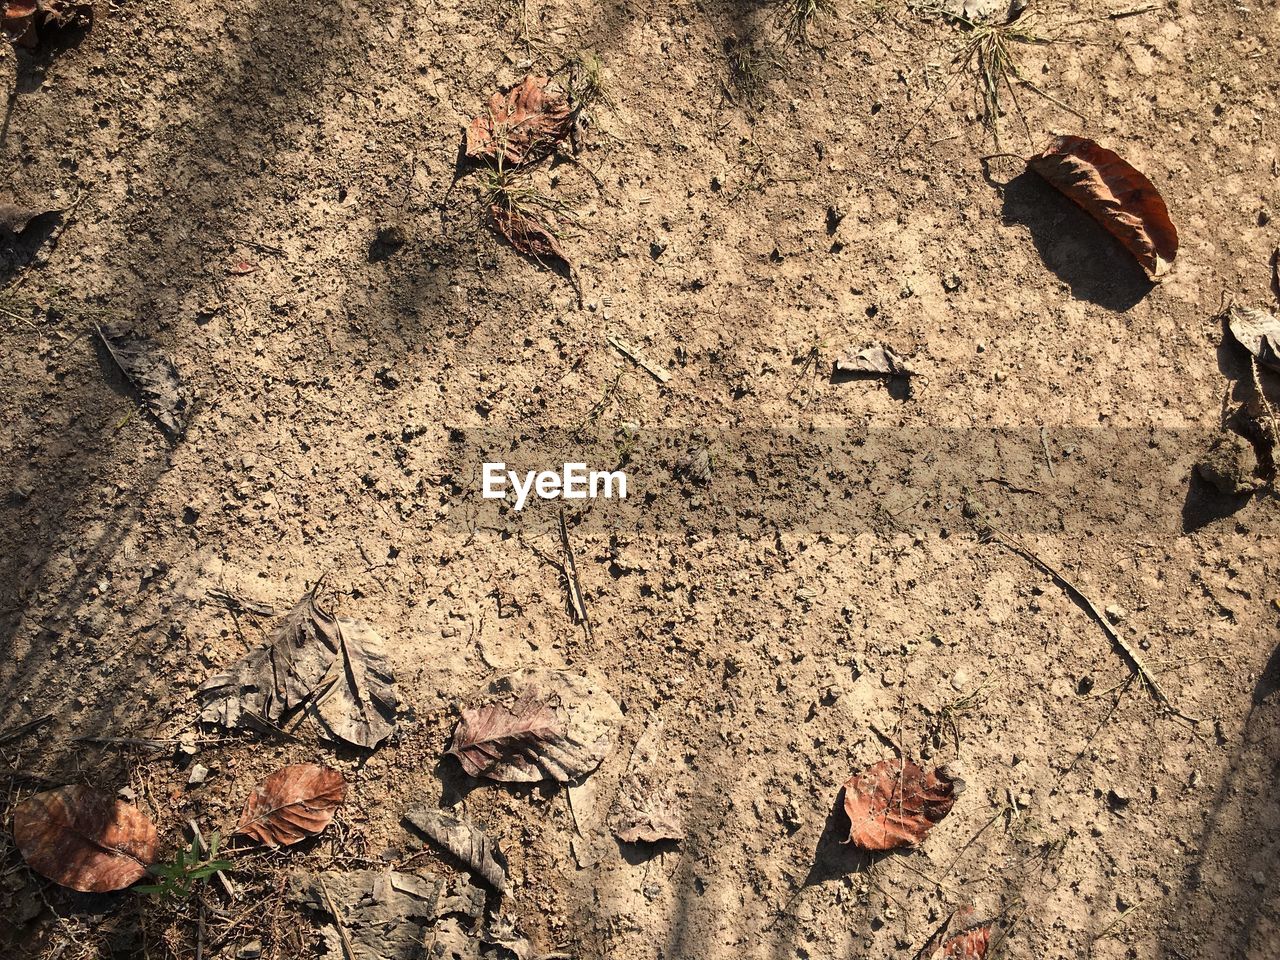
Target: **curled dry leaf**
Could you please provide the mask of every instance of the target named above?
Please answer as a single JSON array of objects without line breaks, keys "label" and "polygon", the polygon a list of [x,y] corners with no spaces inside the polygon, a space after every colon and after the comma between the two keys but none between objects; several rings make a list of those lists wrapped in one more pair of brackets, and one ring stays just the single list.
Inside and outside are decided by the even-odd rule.
[{"label": "curled dry leaf", "polygon": [[896,759],[882,761],[844,783],[845,796],[844,805],[851,823],[849,841],[863,849],[877,851],[890,850],[919,843],[928,831],[951,811],[956,796],[964,790],[964,781],[951,774],[947,767],[940,767],[927,772],[911,761]]},{"label": "curled dry leaf", "polygon": [[320,832],[331,822],[346,793],[346,782],[338,771],[319,764],[298,764],[283,767],[259,783],[248,797],[235,833],[249,836],[269,846],[291,845]]},{"label": "curled dry leaf", "polygon": [[1228,326],[1235,339],[1261,364],[1280,370],[1280,319],[1275,314],[1256,308],[1233,306],[1228,310]]},{"label": "curled dry leaf", "polygon": [[457,757],[468,775],[509,782],[574,781],[592,772],[613,749],[615,728],[620,714],[617,705],[601,687],[584,677],[556,671],[521,671],[496,682],[494,687],[518,694],[510,704],[500,700],[463,712],[447,753]]},{"label": "curled dry leaf", "polygon": [[611,825],[612,832],[620,840],[627,843],[654,843],[666,840],[678,841],[684,839],[684,827],[670,790],[655,790],[633,780],[624,783],[619,792],[617,805]]},{"label": "curled dry leaf", "polygon": [[253,650],[229,669],[210,678],[197,692],[202,705],[201,720],[231,729],[253,725],[258,716],[277,726],[288,715],[305,706],[329,738],[372,749],[393,732],[397,700],[392,673],[382,651],[382,640],[372,628],[361,621],[335,617],[320,607],[314,588],[297,603],[273,633],[271,644]]},{"label": "curled dry leaf", "polygon": [[13,816],[13,837],[26,864],[38,873],[76,891],[98,893],[123,889],[145,876],[147,866],[155,861],[157,836],[155,824],[138,808],[102,794],[85,785],[69,785],[34,795],[16,806]]},{"label": "curled dry leaf", "polygon": [[485,157],[515,165],[546,154],[571,131],[573,124],[572,110],[565,96],[548,89],[549,78],[530,74],[519,84],[504,93],[497,93],[492,96],[484,113],[472,120],[466,132],[466,155],[473,158]]},{"label": "curled dry leaf", "polygon": [[835,362],[836,371],[859,374],[911,377],[918,372],[905,360],[888,347],[883,345],[873,345],[863,349],[856,354],[841,356]]},{"label": "curled dry leaf", "polygon": [[147,409],[170,439],[176,439],[184,431],[188,402],[186,392],[175,366],[147,337],[107,326],[97,326],[96,331],[112,359],[143,398]]},{"label": "curled dry leaf", "polygon": [[662,732],[662,723],[655,721],[638,740],[633,752],[629,769],[621,782],[610,819],[610,829],[619,840],[628,843],[680,840],[684,839],[684,825],[676,803],[674,783],[662,779],[657,770],[657,754]]},{"label": "curled dry leaf", "polygon": [[5,34],[14,45],[30,48],[38,47],[42,40],[62,32],[72,30],[87,30],[92,22],[92,4],[66,0],[0,0],[0,5],[3,9],[0,19]]},{"label": "curled dry leaf", "polygon": [[920,960],[985,960],[990,946],[992,929],[990,925],[985,924],[972,927],[944,940],[945,933],[941,931],[935,936],[921,953]]},{"label": "curled dry leaf", "polygon": [[536,954],[529,939],[520,933],[513,920],[505,915],[500,915],[492,919],[483,937],[484,944],[499,948],[501,956],[514,958],[514,960],[533,960]]},{"label": "curled dry leaf", "polygon": [[417,831],[431,839],[464,863],[500,895],[508,891],[507,863],[497,844],[488,837],[484,830],[469,821],[440,810],[427,807],[418,807],[407,812],[403,819]]},{"label": "curled dry leaf", "polygon": [[1170,270],[1178,250],[1178,234],[1162,197],[1148,178],[1113,152],[1086,138],[1075,136],[1064,136],[1054,139],[1041,153],[1028,160],[1028,167],[1085,210],[1132,253],[1152,279],[1158,279]]},{"label": "curled dry leaf", "polygon": [[548,261],[560,261],[565,267],[569,267],[569,260],[551,230],[532,216],[499,204],[491,204],[490,211],[494,225],[500,234],[508,240],[515,249],[544,263]]}]

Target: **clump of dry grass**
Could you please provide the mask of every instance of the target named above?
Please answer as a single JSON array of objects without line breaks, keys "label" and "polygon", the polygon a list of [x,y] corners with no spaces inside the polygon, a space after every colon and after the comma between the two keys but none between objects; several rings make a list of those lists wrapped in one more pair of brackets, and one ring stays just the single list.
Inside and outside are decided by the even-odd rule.
[{"label": "clump of dry grass", "polygon": [[833,12],[833,0],[781,0],[781,6],[778,16],[783,32],[784,40],[787,45],[813,46],[811,31],[815,23]]},{"label": "clump of dry grass", "polygon": [[[941,7],[924,8],[922,13],[942,18],[963,32],[963,40],[952,58],[953,76],[926,108],[925,112],[946,95],[960,78],[966,78],[972,83],[978,106],[978,121],[992,134],[998,149],[1001,141],[1000,121],[1011,109],[1020,117],[1029,140],[1032,132],[1018,99],[1018,88],[1026,88],[1083,120],[1080,113],[1028,79],[1020,72],[1015,51],[1019,45],[1045,45],[1071,41],[1068,37],[1047,35],[1041,32],[1042,18],[1038,11],[1030,9],[1020,0],[1014,0],[1005,15],[996,17],[969,17]],[[918,119],[901,139],[906,139],[919,123]]]}]

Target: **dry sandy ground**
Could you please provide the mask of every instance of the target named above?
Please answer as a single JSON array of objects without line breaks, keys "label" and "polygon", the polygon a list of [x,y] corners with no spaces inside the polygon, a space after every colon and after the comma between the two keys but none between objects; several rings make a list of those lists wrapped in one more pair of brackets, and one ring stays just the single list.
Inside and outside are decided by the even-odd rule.
[{"label": "dry sandy ground", "polygon": [[[1238,364],[1217,315],[1224,297],[1264,305],[1277,208],[1280,6],[1175,1],[1117,20],[1103,4],[1041,10],[1038,30],[1063,42],[1015,48],[1022,73],[1085,119],[1021,88],[1026,125],[1010,111],[1000,149],[1028,155],[1056,132],[1083,132],[1118,150],[1160,186],[1183,236],[1175,272],[1154,289],[1094,224],[1010,159],[993,160],[967,81],[946,87],[961,34],[899,5],[837,5],[813,38],[763,63],[755,92],[733,82],[724,39],[775,36],[774,8],[752,4],[528,2],[525,41],[519,8],[493,4],[143,2],[100,8],[88,39],[48,62],[5,57],[16,90],[1,147],[17,198],[79,207],[34,254],[8,255],[0,359],[0,479],[0,732],[50,710],[39,733],[0,745],[11,803],[50,781],[132,787],[173,851],[186,819],[229,828],[255,779],[285,760],[336,763],[354,784],[337,826],[306,850],[244,860],[241,881],[267,904],[234,926],[212,922],[204,955],[231,957],[255,939],[270,958],[315,955],[314,923],[278,895],[288,870],[404,856],[400,816],[411,803],[458,801],[500,839],[519,885],[509,910],[539,950],[585,958],[910,957],[955,906],[1006,921],[1005,957],[1263,958],[1277,956],[1277,710],[1265,668],[1277,638],[1276,501],[1271,493],[1224,502],[1191,476],[1219,427]],[[196,789],[173,757],[73,742],[78,735],[175,737],[194,728],[196,686],[268,634],[272,618],[230,614],[211,589],[285,609],[323,575],[328,602],[386,635],[404,707],[396,738],[368,758],[304,741],[209,736],[198,760],[215,772]],[[458,713],[495,675],[520,666],[566,667],[598,676],[626,714],[620,745],[596,776],[603,808],[638,735],[661,722],[659,760],[688,822],[687,840],[655,850],[616,844],[587,816],[579,839],[563,791],[474,784],[442,753]],[[565,237],[584,295],[503,245],[483,224],[474,173],[456,177],[461,128],[494,90],[582,51],[599,56],[608,88],[580,157],[536,174],[580,215]],[[134,896],[74,897],[29,874],[2,840],[5,956],[196,956],[195,915]],[[873,727],[930,762],[961,759],[970,788],[918,851],[868,863],[833,844],[843,780],[893,751]],[[556,504],[502,512],[478,494],[481,460],[536,466],[575,450],[595,466],[627,465],[631,496],[568,514],[593,634],[573,624],[559,570]],[[187,436],[171,447],[141,412],[88,333],[103,318],[132,322],[171,355],[197,397]],[[1120,628],[1193,724],[1164,712],[1136,685],[1100,628],[1049,578],[974,528],[968,498],[1103,605],[1124,608]],[[887,342],[921,369],[910,389],[829,377],[839,352]],[[620,335],[673,372],[665,387],[608,345]],[[700,445],[714,455],[709,484],[675,475],[679,457]],[[388,257],[372,247],[378,229],[397,223],[409,239]]]}]

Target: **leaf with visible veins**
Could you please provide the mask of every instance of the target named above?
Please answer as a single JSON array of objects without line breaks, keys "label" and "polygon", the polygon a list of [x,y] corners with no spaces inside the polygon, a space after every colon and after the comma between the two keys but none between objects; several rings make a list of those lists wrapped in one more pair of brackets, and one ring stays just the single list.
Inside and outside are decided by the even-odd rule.
[{"label": "leaf with visible veins", "polygon": [[259,783],[248,797],[235,833],[249,836],[269,846],[291,845],[321,832],[332,820],[346,793],[346,782],[338,771],[319,764],[298,764],[283,767]]},{"label": "leaf with visible veins", "polygon": [[98,893],[119,890],[146,876],[146,867],[156,859],[157,834],[155,825],[139,808],[101,794],[86,785],[74,784],[36,794],[14,808],[13,827],[14,840],[26,864],[38,873],[76,891]]},{"label": "leaf with visible veins", "polygon": [[964,790],[964,781],[952,775],[945,766],[927,772],[917,765],[904,759],[883,760],[844,783],[845,796],[844,805],[851,823],[849,842],[865,850],[882,851],[914,845],[922,840],[927,832],[951,811],[956,796]]},{"label": "leaf with visible veins", "polygon": [[1026,165],[1087,212],[1130,251],[1152,279],[1158,279],[1170,270],[1178,250],[1179,239],[1164,200],[1150,180],[1115,153],[1086,138],[1075,136],[1063,136],[1055,139],[1040,153],[1029,160]]},{"label": "leaf with visible veins", "polygon": [[546,154],[571,131],[573,124],[572,109],[565,97],[548,89],[549,78],[530,74],[511,90],[492,95],[484,113],[473,119],[466,132],[466,155],[473,158],[483,157],[516,165]]},{"label": "leaf with visible veins", "polygon": [[[615,736],[611,727],[618,708],[610,696],[586,678],[556,671],[523,671],[499,682],[516,685],[507,689],[521,691],[511,700],[496,700],[479,707],[463,710],[447,753],[457,757],[468,775],[507,782],[576,781],[593,771],[612,750]],[[539,689],[550,690],[545,697]]]}]

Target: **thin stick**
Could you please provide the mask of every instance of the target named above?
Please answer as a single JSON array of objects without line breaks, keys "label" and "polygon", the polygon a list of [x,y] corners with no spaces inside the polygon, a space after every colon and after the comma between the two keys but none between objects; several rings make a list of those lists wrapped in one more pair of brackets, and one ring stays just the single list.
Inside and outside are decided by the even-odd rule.
[{"label": "thin stick", "polygon": [[576,560],[569,537],[564,511],[562,509],[559,516],[559,525],[564,555],[564,570],[572,607],[576,618],[583,627],[587,640],[592,639],[592,630],[586,606],[582,594],[576,567]]},{"label": "thin stick", "polygon": [[1055,474],[1052,457],[1050,453],[1046,433],[1046,428],[1042,425],[1040,429],[1040,439],[1043,451],[1045,455],[1047,464],[1051,477],[1055,477]]},{"label": "thin stick", "polygon": [[671,378],[671,373],[663,367],[650,361],[639,350],[623,339],[609,334],[606,339],[612,346],[662,383],[666,384]]},{"label": "thin stick", "polygon": [[1114,628],[1091,600],[1060,572],[1014,538],[995,527],[984,517],[980,517],[981,525],[989,536],[1023,558],[1049,576],[1078,604],[1085,608],[1108,636],[1131,670],[1150,691],[1155,700],[1170,712],[1191,722],[1198,723],[1200,719],[1187,716],[1175,708],[1143,660]]},{"label": "thin stick", "polygon": [[319,887],[329,911],[334,918],[335,926],[340,938],[344,953],[348,960],[358,960],[347,934],[340,915],[332,899],[322,876],[317,875],[317,880]]},{"label": "thin stick", "polygon": [[53,717],[53,713],[47,713],[36,718],[6,732],[0,733],[0,743],[4,743],[22,736],[31,731],[41,726]]},{"label": "thin stick", "polygon": [[[209,856],[209,848],[195,820],[193,819],[187,822],[202,858]],[[214,872],[231,901],[238,899],[238,892],[235,886],[222,870]]]}]

